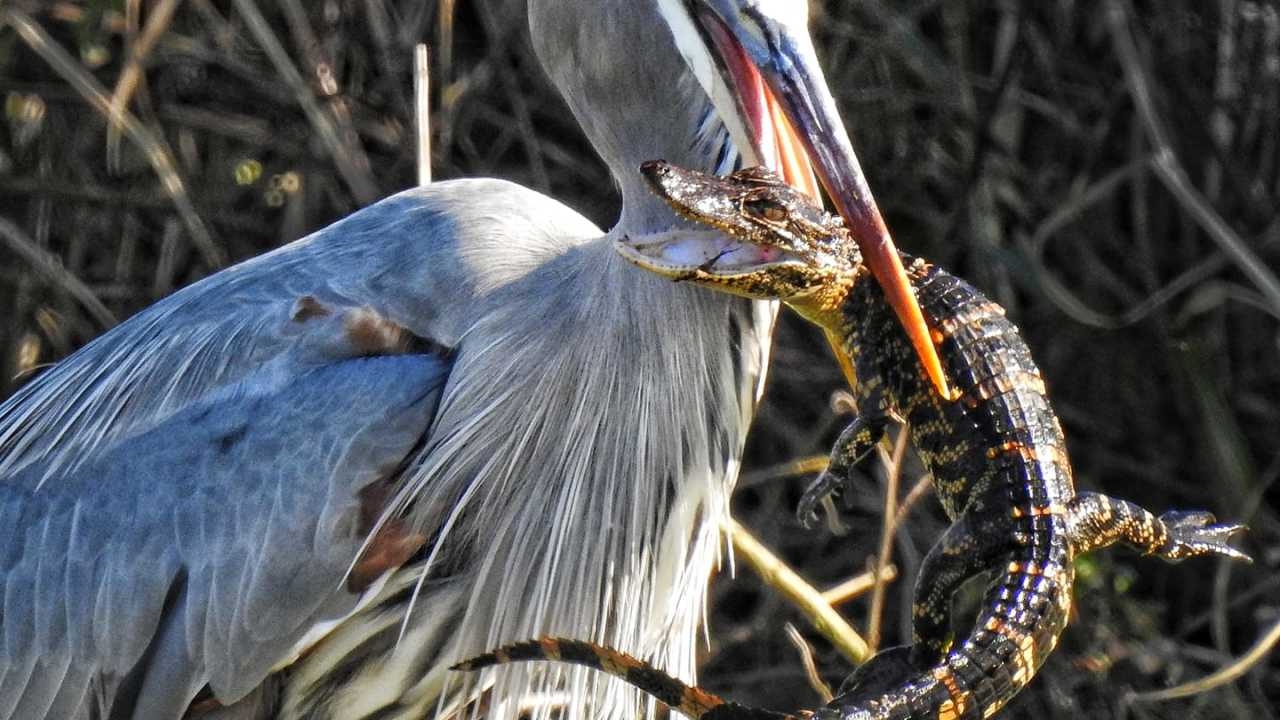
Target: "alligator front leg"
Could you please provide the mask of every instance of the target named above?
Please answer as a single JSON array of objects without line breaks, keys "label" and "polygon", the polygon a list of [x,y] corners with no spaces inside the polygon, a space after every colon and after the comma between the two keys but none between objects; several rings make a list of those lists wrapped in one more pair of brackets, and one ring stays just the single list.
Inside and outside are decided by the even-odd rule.
[{"label": "alligator front leg", "polygon": [[858,401],[859,413],[855,418],[842,432],[833,447],[827,467],[806,490],[797,508],[797,518],[804,527],[811,529],[817,524],[816,508],[826,497],[838,491],[846,491],[852,482],[854,467],[873,451],[885,433],[892,416],[884,409],[882,393],[861,396]]},{"label": "alligator front leg", "polygon": [[1076,555],[1122,542],[1145,554],[1152,555],[1171,561],[1202,555],[1215,554],[1251,562],[1249,556],[1229,545],[1227,541],[1231,535],[1244,529],[1244,525],[1232,523],[1217,523],[1214,514],[1203,511],[1169,511],[1158,517],[1149,511],[1133,503],[1093,492],[1080,492],[1068,505],[1067,519]]}]

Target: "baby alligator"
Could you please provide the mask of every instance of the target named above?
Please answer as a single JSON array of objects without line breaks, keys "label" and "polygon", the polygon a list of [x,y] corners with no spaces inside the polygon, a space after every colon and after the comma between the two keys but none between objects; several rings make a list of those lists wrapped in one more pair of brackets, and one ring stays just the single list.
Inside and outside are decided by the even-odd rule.
[{"label": "baby alligator", "polygon": [[[932,473],[935,491],[953,524],[925,557],[914,591],[913,645],[882,651],[848,678],[840,695],[814,717],[846,720],[971,719],[991,717],[1028,683],[1054,647],[1069,618],[1074,556],[1119,542],[1170,561],[1211,553],[1248,560],[1226,540],[1242,526],[1218,523],[1208,512],[1169,512],[1159,517],[1131,503],[1092,492],[1075,493],[1062,432],[1028,348],[1001,308],[965,282],[920,259],[903,259],[955,393],[952,399],[938,396],[843,224],[764,169],[747,169],[721,179],[654,161],[641,169],[655,190],[682,215],[721,232],[676,234],[658,241],[619,243],[619,251],[635,264],[665,276],[748,297],[780,299],[825,330],[852,361],[859,415],[837,440],[828,469],[805,494],[800,515],[807,520],[819,499],[844,486],[854,465],[873,450],[893,418],[904,418],[917,451]],[[992,574],[980,615],[967,637],[951,642],[951,596],[966,580],[984,572]]]}]

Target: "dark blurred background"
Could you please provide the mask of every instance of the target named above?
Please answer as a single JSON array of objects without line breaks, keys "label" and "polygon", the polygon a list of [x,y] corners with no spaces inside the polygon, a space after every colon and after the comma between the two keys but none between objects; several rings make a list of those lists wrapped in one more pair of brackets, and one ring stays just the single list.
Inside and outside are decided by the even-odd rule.
[{"label": "dark blurred background", "polygon": [[[819,51],[877,196],[900,245],[964,276],[1007,307],[1039,359],[1068,436],[1079,483],[1153,508],[1204,508],[1251,525],[1243,545],[1258,561],[1249,567],[1204,560],[1170,566],[1117,549],[1081,560],[1075,618],[1063,644],[1006,718],[1278,717],[1280,662],[1268,655],[1234,684],[1191,699],[1159,704],[1133,702],[1130,695],[1202,677],[1242,653],[1280,618],[1280,529],[1275,482],[1280,472],[1280,9],[1276,2],[1165,0],[1159,2],[830,0],[810,3]],[[9,1],[0,4],[0,340],[0,396],[152,301],[223,266],[288,242],[414,182],[412,45],[432,45],[433,163],[436,178],[495,174],[550,193],[607,227],[618,207],[608,177],[531,56],[520,0],[286,0],[253,2],[288,66],[271,57],[240,6],[226,0]],[[800,531],[792,512],[808,477],[782,477],[779,466],[824,452],[844,421],[829,406],[841,378],[819,335],[789,314],[780,325],[767,398],[755,421],[735,516],[812,582],[823,588],[864,570],[880,540],[882,474],[872,466],[843,518],[848,535]],[[849,667],[777,593],[741,567],[715,579],[703,682],[737,700],[791,709],[819,702],[783,624],[800,627],[827,682],[838,683]],[[883,631],[888,645],[908,639],[907,591],[921,556],[946,525],[937,504],[925,496],[897,529],[894,561],[906,577],[889,586]],[[124,87],[139,130],[112,138],[93,86],[107,97]],[[868,603],[860,598],[840,608],[861,629]],[[960,598],[961,617],[970,618],[980,587]],[[907,463],[902,494],[920,479]]]}]

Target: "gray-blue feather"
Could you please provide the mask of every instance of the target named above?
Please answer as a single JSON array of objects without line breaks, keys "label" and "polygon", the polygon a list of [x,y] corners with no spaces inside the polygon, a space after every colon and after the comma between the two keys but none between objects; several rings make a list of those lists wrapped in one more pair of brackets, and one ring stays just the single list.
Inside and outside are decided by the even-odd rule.
[{"label": "gray-blue feather", "polygon": [[[503,275],[498,268],[482,274],[480,264],[502,255],[503,242],[512,250],[504,262],[523,272],[535,259],[520,254],[567,242],[563,237],[548,237],[567,224],[568,240],[599,233],[592,225],[552,200],[514,184],[493,180],[459,180],[396,195],[304,239],[211,276],[151,306],[30,383],[0,407],[0,478],[32,463],[41,465],[47,475],[72,469],[101,445],[150,427],[188,404],[230,387],[247,394],[266,391],[302,370],[343,356],[344,347],[290,319],[299,298],[309,296],[338,307],[369,307],[421,336],[448,346],[456,343]],[[477,235],[490,241],[490,246],[459,247]]]},{"label": "gray-blue feather", "polygon": [[[339,582],[361,546],[359,491],[402,462],[426,433],[447,373],[446,362],[428,355],[349,359],[306,371],[269,394],[237,389],[189,407],[41,487],[39,468],[31,467],[0,484],[0,506],[8,523],[0,540],[6,552],[2,696],[10,706],[0,717],[43,717],[54,702],[87,695],[90,680],[110,685],[134,671],[142,684],[157,676],[174,687],[149,686],[137,717],[179,717],[195,692],[208,683],[218,697],[237,699],[253,689],[314,624],[350,613],[358,597]],[[160,707],[155,698],[171,699],[174,705]]]}]

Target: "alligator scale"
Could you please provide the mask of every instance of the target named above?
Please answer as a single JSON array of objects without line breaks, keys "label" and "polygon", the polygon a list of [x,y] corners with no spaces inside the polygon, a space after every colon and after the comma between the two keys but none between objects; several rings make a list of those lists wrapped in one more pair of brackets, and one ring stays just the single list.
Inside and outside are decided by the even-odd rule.
[{"label": "alligator scale", "polygon": [[[885,649],[846,680],[846,690],[812,717],[845,720],[967,720],[992,716],[1032,679],[1068,623],[1075,555],[1119,542],[1170,561],[1209,553],[1248,559],[1226,542],[1241,526],[1217,523],[1208,512],[1169,512],[1159,517],[1134,504],[1096,493],[1075,491],[1063,435],[1028,347],[1001,307],[962,280],[918,258],[902,258],[955,394],[949,398],[937,394],[879,287],[862,264],[856,243],[840,221],[763,169],[747,169],[721,179],[654,161],[641,168],[653,188],[683,216],[719,232],[685,233],[643,243],[623,241],[618,250],[637,265],[667,277],[753,298],[778,298],[824,329],[852,363],[859,415],[837,440],[828,468],[806,492],[799,512],[808,521],[817,502],[846,483],[853,465],[872,451],[894,418],[905,419],[913,445],[932,474],[935,491],[952,525],[926,556],[915,586],[912,646]],[[465,665],[470,668],[516,660],[555,659],[592,665],[628,680],[676,708],[703,719],[790,717],[727,703],[641,665],[629,666],[613,651],[583,643],[546,639],[501,649]],[[966,636],[951,641],[951,600],[956,589],[981,573],[991,577],[978,618]]]}]

